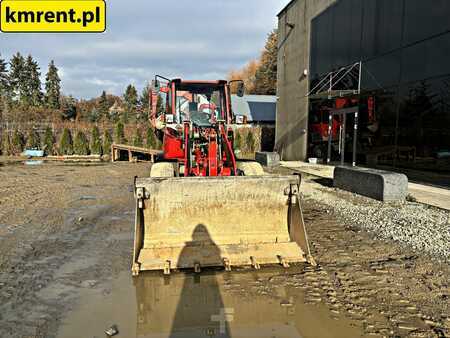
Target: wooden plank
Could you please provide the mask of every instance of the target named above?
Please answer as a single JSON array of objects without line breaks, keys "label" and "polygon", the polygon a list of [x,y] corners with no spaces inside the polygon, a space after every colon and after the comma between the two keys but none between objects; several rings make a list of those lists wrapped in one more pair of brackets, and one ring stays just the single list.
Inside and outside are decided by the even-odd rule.
[{"label": "wooden plank", "polygon": [[155,159],[155,155],[156,155],[164,153],[160,150],[150,149],[146,148],[120,144],[112,144],[111,149],[112,157],[112,161],[118,161],[120,158],[120,151],[126,151],[128,152],[129,160],[131,163],[133,161],[132,157],[133,153],[137,153],[149,155],[151,159],[151,161],[153,164]]},{"label": "wooden plank", "polygon": [[140,147],[131,146],[127,145],[119,144],[113,144],[112,146],[114,149],[125,150],[127,151],[130,150],[133,152],[137,152],[149,154],[157,154],[161,152],[161,150],[151,149]]}]

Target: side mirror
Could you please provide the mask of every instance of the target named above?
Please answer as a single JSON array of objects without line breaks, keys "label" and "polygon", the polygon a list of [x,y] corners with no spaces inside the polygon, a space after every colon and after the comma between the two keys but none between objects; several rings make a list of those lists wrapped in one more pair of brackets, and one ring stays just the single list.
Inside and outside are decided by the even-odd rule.
[{"label": "side mirror", "polygon": [[172,114],[166,114],[165,117],[165,122],[168,124],[173,124],[174,122],[174,115]]},{"label": "side mirror", "polygon": [[244,82],[240,82],[238,83],[237,92],[237,96],[239,97],[243,97],[245,93],[245,89]]},{"label": "side mirror", "polygon": [[238,124],[245,124],[247,123],[247,119],[246,116],[242,115],[235,115],[235,123]]},{"label": "side mirror", "polygon": [[160,89],[160,81],[156,79],[152,80],[152,87],[153,91],[159,91]]}]

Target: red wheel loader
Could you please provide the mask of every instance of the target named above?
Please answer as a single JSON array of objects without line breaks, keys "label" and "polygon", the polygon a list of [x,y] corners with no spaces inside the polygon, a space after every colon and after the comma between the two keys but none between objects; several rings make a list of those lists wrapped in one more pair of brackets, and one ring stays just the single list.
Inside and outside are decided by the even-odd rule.
[{"label": "red wheel loader", "polygon": [[[250,265],[257,269],[263,264],[280,264],[286,267],[292,262],[307,262],[315,264],[310,252],[301,209],[299,192],[300,176],[292,175],[286,176],[266,175],[257,162],[241,162],[236,159],[234,148],[234,123],[243,120],[232,113],[230,83],[224,80],[212,81],[187,81],[179,79],[169,79],[157,76],[153,82],[150,97],[150,120],[162,141],[164,161],[153,163],[149,178],[137,178],[135,182],[136,214],[132,274],[136,275],[142,270],[163,270],[166,275],[173,270],[192,268],[198,272],[203,267],[223,266],[228,271],[234,266]],[[243,82],[238,81],[238,95],[243,96]]]}]

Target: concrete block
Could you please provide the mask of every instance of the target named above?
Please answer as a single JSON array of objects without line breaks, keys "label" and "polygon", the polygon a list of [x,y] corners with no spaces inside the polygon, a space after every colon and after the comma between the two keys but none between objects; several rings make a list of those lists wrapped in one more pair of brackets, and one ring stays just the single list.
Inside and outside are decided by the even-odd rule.
[{"label": "concrete block", "polygon": [[278,153],[274,152],[256,152],[255,157],[256,162],[260,163],[261,165],[269,167],[273,167],[279,165],[280,157]]},{"label": "concrete block", "polygon": [[368,168],[354,167],[336,167],[334,170],[334,178],[333,183],[335,187],[348,191],[382,201],[400,201],[405,200],[408,190],[408,180],[406,175],[387,171]]}]

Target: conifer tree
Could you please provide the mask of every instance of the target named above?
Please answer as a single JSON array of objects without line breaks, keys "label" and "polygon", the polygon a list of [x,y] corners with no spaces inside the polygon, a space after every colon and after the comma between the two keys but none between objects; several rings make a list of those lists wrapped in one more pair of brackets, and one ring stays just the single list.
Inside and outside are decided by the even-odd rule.
[{"label": "conifer tree", "polygon": [[55,65],[53,59],[49,65],[47,74],[46,75],[45,89],[46,91],[45,100],[47,107],[54,109],[60,109],[60,83],[61,81],[58,74],[58,69]]},{"label": "conifer tree", "polygon": [[109,106],[106,93],[107,92],[103,91],[100,97],[98,107],[99,116],[99,120],[104,117],[104,118],[108,118],[109,116]]},{"label": "conifer tree", "polygon": [[150,86],[147,84],[143,89],[143,90],[139,99],[139,103],[141,107],[144,111],[149,109],[149,100],[150,99],[149,94],[150,90]]},{"label": "conifer tree", "polygon": [[76,118],[77,112],[77,103],[75,98],[74,98],[70,95],[71,96],[65,97],[65,96],[61,98],[61,107],[60,105],[61,112],[61,117],[64,119],[68,120],[72,120]]},{"label": "conifer tree", "polygon": [[11,98],[16,102],[23,102],[26,92],[25,70],[25,61],[22,55],[18,52],[11,58],[10,62],[9,81],[11,94]]},{"label": "conifer tree", "polygon": [[156,149],[158,146],[158,144],[154,129],[149,126],[148,125],[146,132],[146,147],[150,149]]},{"label": "conifer tree", "polygon": [[2,156],[3,155],[12,155],[12,148],[11,139],[9,133],[5,132],[4,132],[2,136],[1,149]]},{"label": "conifer tree", "polygon": [[[228,76],[229,80],[244,80],[245,89],[247,94],[272,95],[276,95],[277,71],[278,45],[278,33],[276,29],[268,34],[264,50],[258,60],[251,60],[243,69],[231,71]],[[237,89],[237,84],[232,84],[231,89],[232,93],[236,93]]]},{"label": "conifer tree", "polygon": [[147,84],[143,89],[141,94],[138,100],[136,111],[136,121],[144,121],[148,118],[149,114],[149,110],[150,104],[149,99],[150,101],[150,86]]},{"label": "conifer tree", "polygon": [[39,66],[37,62],[29,55],[26,59],[24,66],[24,82],[25,80],[24,89],[24,96],[22,99],[22,103],[26,105],[31,105],[35,107],[41,106],[43,98],[43,94],[41,90],[41,86]]},{"label": "conifer tree", "polygon": [[129,122],[128,121],[130,116],[134,116],[135,118],[138,101],[138,94],[136,89],[132,84],[128,85],[125,92],[123,96],[125,104],[125,111],[123,116],[122,117],[122,121],[125,123]]},{"label": "conifer tree", "polygon": [[129,122],[129,115],[130,117],[129,110],[127,109],[125,109],[122,114],[121,118],[121,122],[125,124]]},{"label": "conifer tree", "polygon": [[30,129],[29,134],[28,132],[27,140],[26,144],[27,148],[34,149],[39,149],[41,146],[40,137],[36,130],[34,129]]},{"label": "conifer tree", "polygon": [[98,155],[102,155],[102,144],[101,142],[99,128],[96,126],[95,125],[92,129],[91,136],[91,153],[94,154]]},{"label": "conifer tree", "polygon": [[89,155],[89,144],[88,140],[86,136],[82,131],[78,131],[75,137],[73,145],[73,149],[75,154],[80,155]]},{"label": "conifer tree", "polygon": [[66,128],[64,128],[60,141],[59,149],[59,153],[62,155],[73,155],[73,145],[72,136],[70,130]]},{"label": "conifer tree", "polygon": [[93,107],[91,111],[88,116],[90,122],[91,122],[95,123],[100,121],[100,114],[97,108]]},{"label": "conifer tree", "polygon": [[122,122],[118,122],[116,125],[115,134],[115,142],[121,144],[125,144],[127,141],[125,137],[124,129],[124,125]]},{"label": "conifer tree", "polygon": [[110,154],[111,152],[111,146],[113,141],[111,135],[109,131],[105,129],[103,136],[103,153],[106,154]]},{"label": "conifer tree", "polygon": [[128,85],[124,94],[124,98],[125,104],[129,107],[134,110],[135,109],[137,104],[138,104],[138,94],[136,89],[132,84]]},{"label": "conifer tree", "polygon": [[261,56],[260,65],[256,73],[255,78],[255,93],[262,95],[276,95],[277,71],[278,41],[278,36],[276,28],[268,36],[264,51],[263,51]]},{"label": "conifer tree", "polygon": [[25,144],[23,135],[19,130],[15,129],[13,134],[12,143],[12,149],[13,154],[20,154],[22,151],[23,153],[24,146]]},{"label": "conifer tree", "polygon": [[158,95],[157,100],[157,104],[156,108],[157,112],[157,116],[158,116],[164,113],[165,109],[162,96],[160,95]]},{"label": "conifer tree", "polygon": [[52,130],[49,126],[47,126],[45,131],[44,140],[43,144],[44,142],[45,151],[47,155],[51,155],[53,154],[54,142],[54,136]]},{"label": "conifer tree", "polygon": [[[7,64],[5,60],[1,58],[1,54],[0,56],[0,120],[2,120],[2,115],[4,110],[5,111],[9,105],[10,101],[9,80],[7,68]],[[0,144],[0,153],[2,148]]]},{"label": "conifer tree", "polygon": [[135,134],[133,138],[133,146],[140,147],[144,146],[143,145],[143,142],[141,132],[139,128],[136,128],[135,130]]},{"label": "conifer tree", "polygon": [[8,75],[7,64],[5,60],[1,58],[1,53],[0,55],[0,97],[5,97],[9,96],[9,80]]}]

